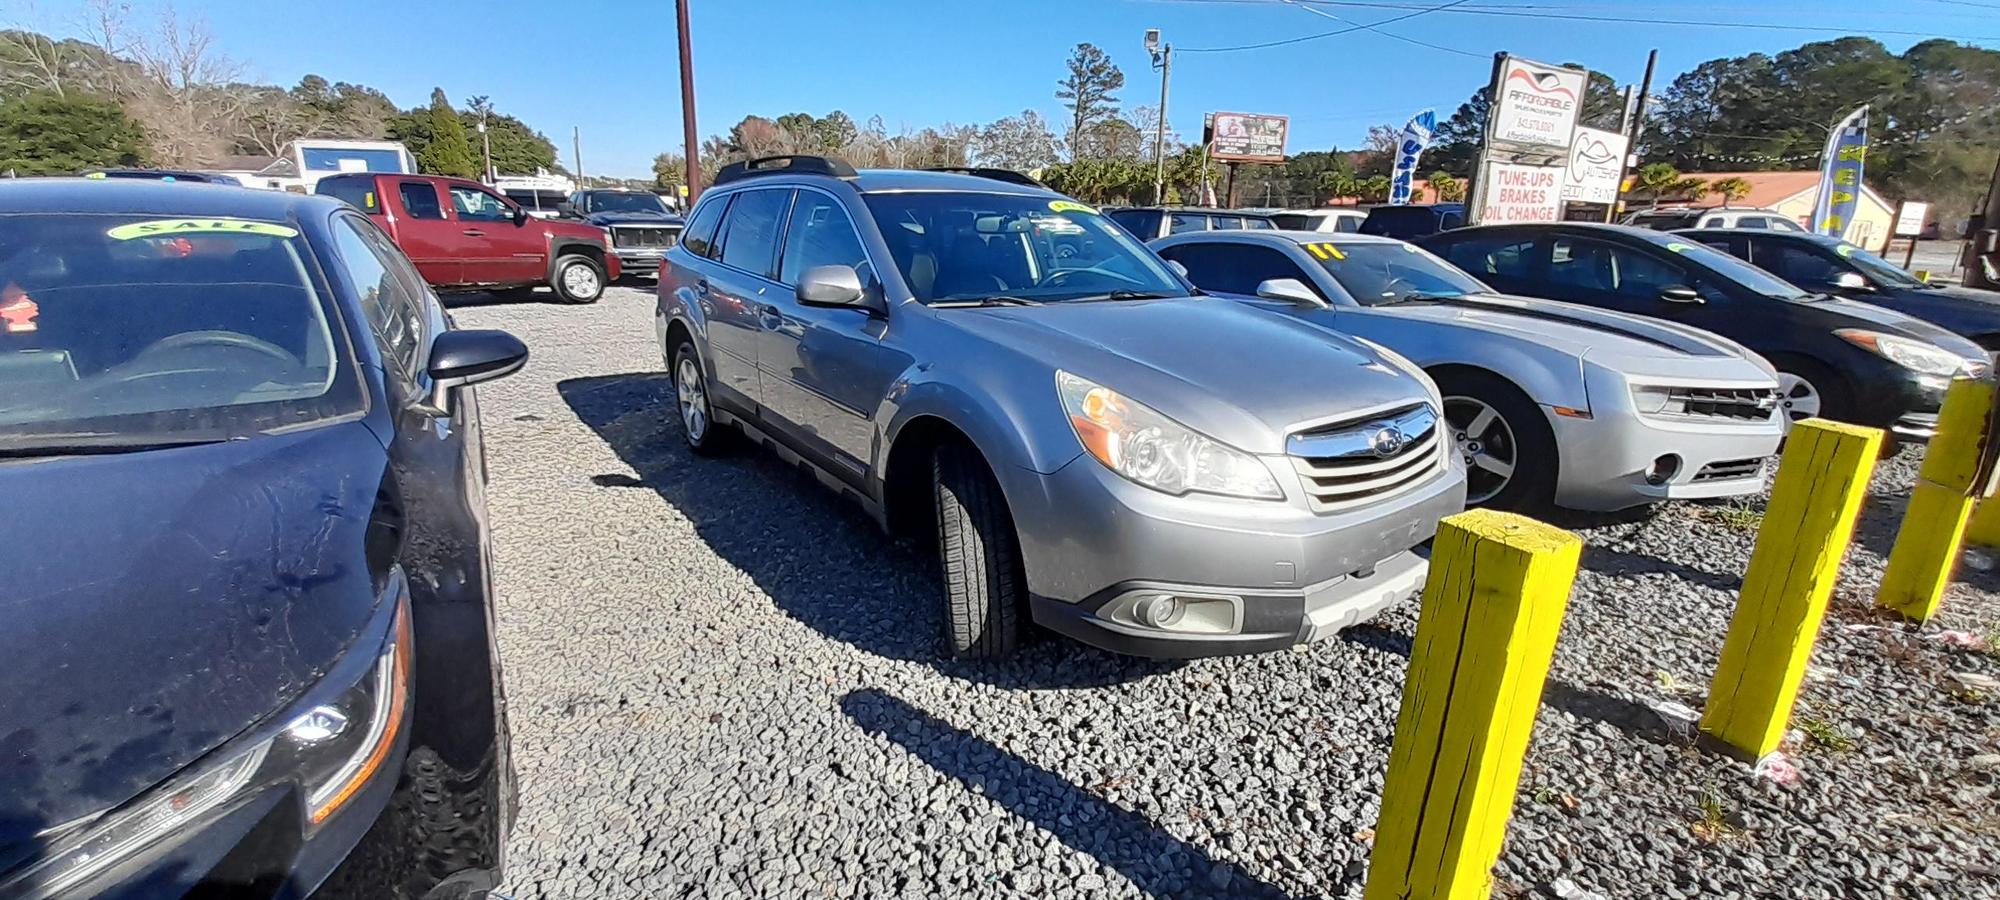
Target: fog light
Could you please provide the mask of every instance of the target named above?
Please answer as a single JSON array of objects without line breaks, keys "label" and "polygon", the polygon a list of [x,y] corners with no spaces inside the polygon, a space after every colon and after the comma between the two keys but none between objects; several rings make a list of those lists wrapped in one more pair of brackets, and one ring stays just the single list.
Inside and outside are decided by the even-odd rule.
[{"label": "fog light", "polygon": [[1655,459],[1646,471],[1644,476],[1647,483],[1651,485],[1660,485],[1669,481],[1680,471],[1682,464],[1681,458],[1674,454],[1666,454]]},{"label": "fog light", "polygon": [[1163,594],[1157,594],[1142,599],[1134,606],[1134,614],[1142,624],[1156,628],[1169,628],[1178,623],[1186,613],[1186,602],[1180,597]]}]

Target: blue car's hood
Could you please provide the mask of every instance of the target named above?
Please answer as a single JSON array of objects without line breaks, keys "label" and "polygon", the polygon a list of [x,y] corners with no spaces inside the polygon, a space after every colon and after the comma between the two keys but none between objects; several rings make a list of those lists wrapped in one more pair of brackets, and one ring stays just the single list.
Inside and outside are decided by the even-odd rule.
[{"label": "blue car's hood", "polygon": [[355,422],[241,441],[130,453],[0,462],[0,584],[0,791],[0,859],[39,830],[124,802],[260,720],[281,710],[326,671],[366,622],[376,600],[363,543],[387,459],[382,445],[362,423]]}]

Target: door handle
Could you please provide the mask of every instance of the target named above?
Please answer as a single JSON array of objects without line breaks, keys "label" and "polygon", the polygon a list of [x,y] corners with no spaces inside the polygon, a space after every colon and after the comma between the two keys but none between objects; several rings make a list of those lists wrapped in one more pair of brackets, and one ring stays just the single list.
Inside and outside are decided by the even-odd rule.
[{"label": "door handle", "polygon": [[485,232],[481,230],[469,228],[463,231],[463,234],[467,236],[484,236]]},{"label": "door handle", "polygon": [[771,305],[765,305],[759,309],[760,316],[765,322],[767,327],[774,329],[782,325],[783,321],[782,311],[778,307]]},{"label": "door handle", "polygon": [[694,289],[698,295],[706,296],[710,291],[709,283],[704,280],[700,280],[695,283]]}]

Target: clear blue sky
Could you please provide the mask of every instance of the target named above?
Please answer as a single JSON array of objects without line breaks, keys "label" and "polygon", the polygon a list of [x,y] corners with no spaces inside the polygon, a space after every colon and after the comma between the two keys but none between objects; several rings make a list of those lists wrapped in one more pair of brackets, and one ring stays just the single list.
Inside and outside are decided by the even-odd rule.
[{"label": "clear blue sky", "polygon": [[[1881,33],[1895,29],[2000,47],[2000,0],[1464,0],[1461,7],[1506,15],[1441,11],[1384,29],[1479,56],[1425,48],[1367,31],[1240,53],[1194,53],[1187,50],[1279,40],[1344,27],[1343,23],[1272,0],[691,0],[700,132],[716,134],[747,114],[847,111],[858,123],[880,114],[891,130],[946,122],[982,123],[1032,107],[1059,123],[1065,114],[1052,94],[1072,45],[1087,40],[1105,49],[1126,73],[1125,106],[1156,104],[1159,84],[1141,44],[1144,29],[1157,26],[1177,49],[1169,122],[1184,136],[1198,133],[1202,113],[1219,109],[1291,115],[1291,151],[1358,146],[1370,123],[1401,123],[1418,108],[1434,105],[1443,119],[1485,80],[1497,49],[1554,62],[1577,61],[1627,84],[1640,80],[1647,48],[1661,50],[1659,84],[1705,60],[1755,51],[1774,52],[1846,33],[1873,35],[1898,52],[1921,38]],[[671,0],[483,0],[344,0],[313,14],[263,0],[179,0],[182,13],[206,16],[221,45],[254,79],[290,85],[307,73],[373,85],[404,107],[424,102],[433,86],[442,86],[455,103],[479,93],[554,139],[569,164],[571,126],[582,127],[585,170],[595,174],[647,177],[653,154],[680,144],[676,35]],[[1623,24],[1552,19],[1538,14],[1830,26],[1823,32]],[[1378,22],[1410,10],[1318,2],[1315,8],[1351,22]],[[39,0],[39,18],[62,19],[62,0]],[[1392,6],[1432,6],[1446,0],[1362,0]]]}]

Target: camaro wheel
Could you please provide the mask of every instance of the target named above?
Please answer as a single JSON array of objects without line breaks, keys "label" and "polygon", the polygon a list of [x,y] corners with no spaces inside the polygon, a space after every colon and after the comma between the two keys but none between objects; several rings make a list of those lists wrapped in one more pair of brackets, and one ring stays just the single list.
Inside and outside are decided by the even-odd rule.
[{"label": "camaro wheel", "polygon": [[603,271],[595,261],[586,256],[571,254],[558,259],[556,273],[552,286],[557,294],[567,302],[582,304],[594,303],[601,296],[605,288]]},{"label": "camaro wheel", "polygon": [[1467,469],[1467,505],[1519,510],[1540,508],[1552,502],[1557,460],[1553,434],[1539,408],[1510,382],[1483,373],[1446,371],[1436,376],[1443,397],[1445,425]]},{"label": "camaro wheel", "polygon": [[933,485],[945,595],[945,629],[954,657],[995,658],[1010,654],[1020,642],[1025,612],[1025,583],[1015,530],[998,485],[979,454],[964,446],[945,446],[933,458]]},{"label": "camaro wheel", "polygon": [[677,413],[683,429],[684,440],[691,450],[701,455],[715,455],[727,449],[729,431],[714,421],[701,363],[691,342],[683,341],[675,352],[674,377]]}]

